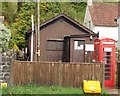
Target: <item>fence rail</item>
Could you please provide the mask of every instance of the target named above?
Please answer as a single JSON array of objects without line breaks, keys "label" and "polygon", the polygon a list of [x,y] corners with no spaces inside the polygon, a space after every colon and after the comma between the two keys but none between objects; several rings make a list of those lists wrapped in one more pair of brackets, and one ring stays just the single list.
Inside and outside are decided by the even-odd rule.
[{"label": "fence rail", "polygon": [[72,63],[54,62],[28,62],[18,61],[14,61],[12,65],[13,66],[12,73],[12,83],[15,85],[25,85],[23,84],[33,83],[41,85],[50,85],[48,86],[54,85],[68,87],[78,87],[82,86],[83,79],[84,80],[91,80],[91,79],[95,80],[99,80],[101,83],[102,85],[103,79],[102,81],[103,75],[103,64],[99,63],[83,64],[76,63]]}]

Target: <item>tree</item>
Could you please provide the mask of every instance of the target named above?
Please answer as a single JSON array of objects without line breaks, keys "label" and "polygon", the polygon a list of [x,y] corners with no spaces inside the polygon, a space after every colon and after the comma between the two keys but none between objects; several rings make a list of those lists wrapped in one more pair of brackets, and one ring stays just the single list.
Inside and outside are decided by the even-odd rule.
[{"label": "tree", "polygon": [[0,47],[0,52],[3,52],[7,50],[8,49],[8,45],[11,35],[11,33],[9,29],[4,26],[5,25],[0,22],[0,43],[1,49]]},{"label": "tree", "polygon": [[26,3],[22,3],[22,6],[18,15],[16,19],[15,18],[15,23],[13,23],[11,29],[12,27],[12,39],[14,42],[12,46],[15,44],[17,44],[17,46],[21,49],[25,47],[25,35],[27,30],[30,29],[31,25],[31,14],[35,14],[35,3],[29,2],[24,2]]},{"label": "tree", "polygon": [[[11,23],[13,23],[17,15],[18,3],[16,2],[3,2],[2,5],[2,13],[5,17],[5,24],[9,25],[10,27]],[[15,1],[16,1],[17,0],[15,0]]]}]

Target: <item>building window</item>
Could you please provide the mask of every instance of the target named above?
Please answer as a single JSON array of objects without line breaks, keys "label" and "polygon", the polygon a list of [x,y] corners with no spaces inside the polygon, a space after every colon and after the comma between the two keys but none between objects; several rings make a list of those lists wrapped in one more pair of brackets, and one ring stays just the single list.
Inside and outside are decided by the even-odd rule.
[{"label": "building window", "polygon": [[74,43],[74,48],[75,50],[79,50],[84,49],[84,41],[82,40],[75,40]]},{"label": "building window", "polygon": [[63,40],[47,40],[47,50],[50,51],[63,51]]}]

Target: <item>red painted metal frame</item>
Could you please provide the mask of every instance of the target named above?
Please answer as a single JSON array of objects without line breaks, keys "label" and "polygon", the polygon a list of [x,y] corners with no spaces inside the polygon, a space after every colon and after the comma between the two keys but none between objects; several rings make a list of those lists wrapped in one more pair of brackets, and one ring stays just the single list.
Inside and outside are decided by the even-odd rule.
[{"label": "red painted metal frame", "polygon": [[[95,38],[94,45],[94,58],[96,62],[103,62],[104,64],[104,48],[111,48],[112,49],[111,56],[112,56],[111,61],[111,69],[110,74],[111,80],[104,80],[104,86],[107,87],[114,87],[115,81],[115,77],[116,63],[116,43],[115,45],[116,41],[114,40],[109,38],[105,38],[101,39],[97,38],[96,40]],[[96,58],[97,57],[99,58]]]}]

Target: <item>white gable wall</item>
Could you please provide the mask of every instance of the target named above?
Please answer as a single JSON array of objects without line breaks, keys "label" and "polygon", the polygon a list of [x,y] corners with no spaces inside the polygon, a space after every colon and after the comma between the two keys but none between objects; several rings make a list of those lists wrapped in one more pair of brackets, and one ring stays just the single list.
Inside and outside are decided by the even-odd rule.
[{"label": "white gable wall", "polygon": [[118,27],[111,27],[99,26],[95,26],[93,29],[94,32],[97,33],[99,32],[99,38],[111,38],[117,41],[118,41]]},{"label": "white gable wall", "polygon": [[84,18],[84,22],[83,25],[90,29],[91,30],[93,30],[94,25],[93,24],[90,14],[88,7],[87,5],[85,16]]},{"label": "white gable wall", "polygon": [[120,16],[117,21],[118,25],[119,25],[118,30],[118,47],[120,50]]}]

